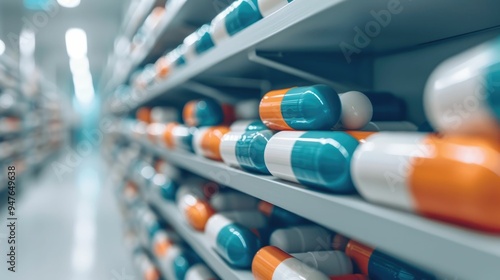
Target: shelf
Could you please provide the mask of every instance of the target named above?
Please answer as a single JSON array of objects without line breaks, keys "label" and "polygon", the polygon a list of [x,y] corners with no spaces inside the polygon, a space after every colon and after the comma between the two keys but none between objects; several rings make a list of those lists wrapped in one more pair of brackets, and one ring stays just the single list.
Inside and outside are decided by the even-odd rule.
[{"label": "shelf", "polygon": [[163,200],[160,195],[154,195],[150,193],[147,198],[147,199],[160,213],[182,238],[185,241],[189,244],[204,261],[221,279],[233,280],[249,280],[254,279],[250,271],[248,270],[239,270],[231,268],[213,249],[208,246],[209,243],[203,233],[197,232],[190,228],[182,218],[177,208],[174,203]]},{"label": "shelf", "polygon": [[[211,77],[259,77],[264,71],[248,59],[249,53],[258,50],[281,52],[312,52],[333,54],[334,59],[330,64],[331,69],[356,69],[356,65],[365,63],[366,58],[371,59],[375,56],[402,51],[475,32],[500,27],[500,19],[491,7],[499,6],[496,0],[485,0],[457,4],[453,0],[439,1],[424,0],[420,1],[401,1],[400,14],[393,14],[389,23],[381,29],[378,35],[370,39],[370,43],[365,47],[360,49],[361,53],[352,55],[352,63],[348,63],[343,54],[340,46],[343,42],[354,46],[355,27],[363,28],[375,19],[372,14],[387,9],[388,1],[373,1],[361,3],[353,0],[295,0],[279,11],[247,28],[201,56],[197,60],[174,72],[168,79],[153,86],[142,100],[138,100],[135,107],[129,108],[131,111],[160,97],[172,97],[180,94],[177,90],[186,82],[193,79],[210,80]],[[464,18],[475,18],[466,25],[462,24]],[[112,113],[123,113],[123,111],[116,111]],[[327,75],[329,71],[323,71]]]},{"label": "shelf", "polygon": [[116,78],[114,87],[127,82],[127,80],[135,69],[145,64],[154,62],[158,58],[167,51],[173,49],[183,42],[183,39],[202,25],[208,22],[217,15],[216,5],[211,1],[187,0],[171,0],[166,8],[166,13],[156,28],[157,32],[153,32],[143,45],[135,51],[130,54],[131,60],[125,68]]},{"label": "shelf", "polygon": [[[208,160],[186,152],[173,152],[150,145],[146,140],[138,140],[148,151],[163,158],[171,163],[201,176],[271,203],[295,213],[328,228],[381,249],[390,254],[440,275],[458,276],[462,279],[477,279],[478,275],[483,280],[498,279],[498,265],[500,261],[500,237],[492,236],[427,219],[408,213],[368,203],[358,196],[334,195],[313,191],[296,184],[286,182],[270,176],[259,176],[228,167],[221,163]],[[179,217],[173,213],[168,216]]]}]

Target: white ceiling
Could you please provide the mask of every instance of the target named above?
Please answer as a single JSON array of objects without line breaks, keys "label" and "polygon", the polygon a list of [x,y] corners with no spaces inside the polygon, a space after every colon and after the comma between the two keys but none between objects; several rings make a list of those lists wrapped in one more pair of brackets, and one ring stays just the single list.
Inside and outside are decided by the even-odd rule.
[{"label": "white ceiling", "polygon": [[[9,39],[9,34],[19,34],[23,26],[27,22],[36,23],[38,17],[38,23],[43,23],[36,25],[36,58],[37,64],[47,78],[54,80],[64,89],[68,89],[71,84],[69,69],[69,62],[65,45],[65,33],[69,28],[76,27],[84,29],[87,33],[88,41],[88,55],[95,84],[98,84],[102,70],[107,60],[108,55],[112,49],[114,40],[119,31],[124,13],[129,1],[117,0],[81,0],[80,6],[70,9],[59,7],[53,15],[40,11],[33,11],[24,9],[22,0],[0,0],[0,37],[10,49],[16,48]],[[44,17],[50,19],[43,25]]]}]

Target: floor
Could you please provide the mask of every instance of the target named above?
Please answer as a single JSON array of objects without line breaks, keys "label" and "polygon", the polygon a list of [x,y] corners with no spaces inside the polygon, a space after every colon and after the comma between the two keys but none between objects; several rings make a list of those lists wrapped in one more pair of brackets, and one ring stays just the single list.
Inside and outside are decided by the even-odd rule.
[{"label": "floor", "polygon": [[[17,261],[15,274],[8,271],[6,261],[7,240],[6,215],[6,204],[2,204],[0,211],[0,280],[7,280],[135,280],[134,269],[131,265],[130,255],[124,246],[121,219],[109,179],[105,176],[106,172],[98,156],[89,156],[81,164],[58,177],[52,166],[48,164],[37,178],[25,178],[24,190],[17,198]],[[63,162],[64,158],[58,158],[58,162]]]}]

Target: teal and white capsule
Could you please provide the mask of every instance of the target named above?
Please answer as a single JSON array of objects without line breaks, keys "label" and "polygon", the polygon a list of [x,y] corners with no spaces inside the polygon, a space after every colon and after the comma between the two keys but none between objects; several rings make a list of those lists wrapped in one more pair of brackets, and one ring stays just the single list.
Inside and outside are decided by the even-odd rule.
[{"label": "teal and white capsule", "polygon": [[203,26],[185,38],[183,43],[186,49],[185,54],[186,61],[189,63],[196,59],[196,57],[214,47],[214,43],[209,32],[211,26],[207,25],[203,25]]},{"label": "teal and white capsule", "polygon": [[204,264],[200,263],[197,264],[192,266],[187,272],[185,278],[185,280],[214,280],[218,279],[218,278],[213,271]]},{"label": "teal and white capsule", "polygon": [[228,38],[232,36],[258,21],[262,18],[258,5],[257,0],[237,0],[211,21],[211,26],[210,33],[215,44],[218,45]]},{"label": "teal and white capsule", "polygon": [[271,174],[282,179],[303,184],[303,185],[327,191],[338,193],[354,193],[355,189],[350,174],[350,165],[353,154],[359,144],[357,139],[345,132],[333,131],[312,131],[308,132],[292,131],[284,131],[278,133],[271,138],[268,143],[265,150],[265,164]]},{"label": "teal and white capsule", "polygon": [[240,211],[236,212],[224,212],[213,215],[208,221],[206,225],[205,234],[211,247],[212,247],[231,265],[238,268],[249,268],[255,253],[259,250],[262,245],[260,238],[251,230],[256,229],[261,229],[267,227],[267,220],[264,215],[256,211]]},{"label": "teal and white capsule", "polygon": [[235,122],[230,126],[230,130],[233,132],[256,131],[266,130],[268,129],[266,125],[260,120],[240,120]]},{"label": "teal and white capsule", "polygon": [[189,271],[191,267],[201,262],[201,260],[192,250],[188,249],[184,249],[173,261],[173,270],[177,280],[185,280],[187,272]]},{"label": "teal and white capsule", "polygon": [[482,135],[500,140],[500,37],[492,41],[482,44],[446,60],[437,67],[431,75],[426,85],[424,97],[424,106],[427,117],[434,128],[445,134]]},{"label": "teal and white capsule", "polygon": [[286,6],[287,4],[292,2],[294,0],[258,0],[258,6],[261,13],[263,17],[266,17],[272,14]]},{"label": "teal and white capsule", "polygon": [[230,132],[224,135],[220,144],[220,150],[223,161],[230,166],[237,167],[252,172],[256,172],[264,174],[270,174],[265,162],[264,157],[266,147],[273,134],[273,132],[269,130],[264,130],[260,131]]},{"label": "teal and white capsule", "polygon": [[175,265],[174,267],[174,262],[177,257],[181,256],[184,250],[185,249],[177,245],[171,245],[164,256],[158,258],[158,262],[160,267],[160,269],[163,275],[166,279],[177,279]]}]

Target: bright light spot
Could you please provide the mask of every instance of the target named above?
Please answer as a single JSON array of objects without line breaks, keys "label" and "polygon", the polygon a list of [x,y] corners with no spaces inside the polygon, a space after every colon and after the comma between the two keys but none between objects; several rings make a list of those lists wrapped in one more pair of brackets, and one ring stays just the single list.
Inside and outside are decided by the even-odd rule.
[{"label": "bright light spot", "polygon": [[74,58],[76,59],[84,57],[87,55],[87,36],[85,31],[81,29],[77,28],[72,28],[67,31],[65,36],[67,52],[70,58]]},{"label": "bright light spot", "polygon": [[28,29],[23,29],[20,35],[19,44],[20,50],[22,55],[28,57],[30,57],[34,55],[36,43],[35,40],[35,34],[32,30]]},{"label": "bright light spot", "polygon": [[5,44],[1,39],[0,42],[0,57],[3,53],[4,55],[5,49],[6,51],[6,46]]},{"label": "bright light spot", "polygon": [[73,75],[85,74],[86,73],[90,71],[90,67],[88,58],[87,57],[84,57],[80,58],[70,58],[70,68]]},{"label": "bright light spot", "polygon": [[80,5],[81,1],[79,0],[57,0],[58,4],[63,7],[68,8],[74,8]]}]

